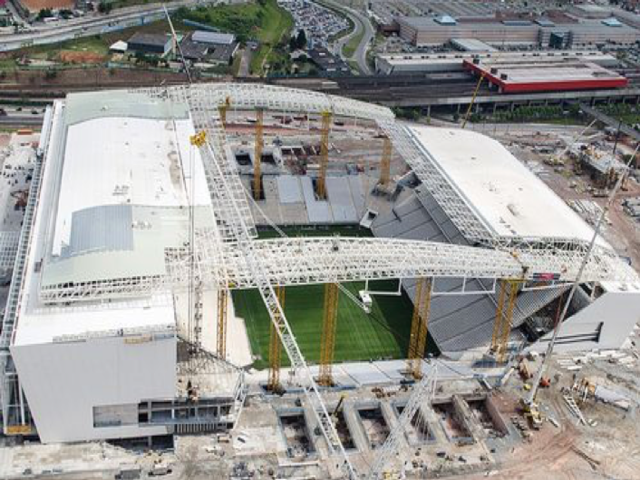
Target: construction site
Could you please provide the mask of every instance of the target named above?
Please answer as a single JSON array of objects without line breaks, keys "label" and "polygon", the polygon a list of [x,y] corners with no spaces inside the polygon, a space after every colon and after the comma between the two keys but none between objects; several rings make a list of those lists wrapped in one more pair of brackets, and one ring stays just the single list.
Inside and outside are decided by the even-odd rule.
[{"label": "construction site", "polygon": [[[640,429],[634,419],[640,402],[639,363],[640,280],[609,219],[624,207],[616,195],[623,185],[625,199],[640,195],[639,187],[615,152],[631,148],[616,137],[614,151],[593,124],[565,131],[545,140],[543,133],[438,126],[401,122],[385,107],[320,93],[266,85],[218,83],[70,94],[47,109],[39,137],[15,135],[2,154],[2,181],[12,185],[0,238],[1,299],[6,298],[0,348],[3,434],[0,462],[1,478],[147,478],[438,478],[637,478]],[[598,207],[564,194],[577,191],[560,166],[600,164],[601,156],[617,169],[593,189],[605,192]]]}]

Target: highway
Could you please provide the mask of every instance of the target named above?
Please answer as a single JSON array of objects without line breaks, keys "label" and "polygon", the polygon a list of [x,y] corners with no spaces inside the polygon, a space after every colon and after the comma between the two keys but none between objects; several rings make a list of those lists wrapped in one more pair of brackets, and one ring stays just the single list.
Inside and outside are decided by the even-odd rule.
[{"label": "highway", "polygon": [[[161,2],[147,5],[140,5],[118,9],[107,15],[98,14],[45,24],[32,26],[31,31],[17,34],[0,34],[0,51],[12,51],[26,46],[56,43],[72,39],[107,33],[129,27],[136,26],[159,20],[165,16]],[[199,5],[204,5],[217,2],[198,0],[177,0],[166,5],[170,12],[183,6],[192,7]]]}]

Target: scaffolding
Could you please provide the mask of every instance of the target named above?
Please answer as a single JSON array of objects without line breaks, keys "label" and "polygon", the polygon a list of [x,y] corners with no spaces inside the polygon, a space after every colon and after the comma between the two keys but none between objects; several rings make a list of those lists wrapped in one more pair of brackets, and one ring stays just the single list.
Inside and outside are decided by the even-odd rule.
[{"label": "scaffolding", "polygon": [[508,340],[512,325],[513,315],[516,300],[521,281],[507,279],[501,281],[497,304],[496,317],[492,334],[491,351],[495,356],[497,362],[501,363],[505,362],[507,358]]},{"label": "scaffolding", "polygon": [[392,151],[392,144],[391,140],[388,136],[384,136],[382,154],[380,165],[380,176],[379,181],[380,185],[385,186],[389,183],[390,179],[390,170]]},{"label": "scaffolding", "polygon": [[227,128],[227,113],[230,108],[231,104],[231,100],[229,96],[228,95],[225,99],[224,103],[218,107],[219,114],[221,123],[223,128]]},{"label": "scaffolding", "polygon": [[256,113],[256,129],[255,144],[253,168],[254,172],[253,181],[253,196],[256,201],[261,199],[261,167],[264,142],[264,112],[262,109],[258,109]]},{"label": "scaffolding", "polygon": [[[280,378],[281,356],[281,343],[275,325],[271,322],[270,331],[269,356],[269,367],[267,389],[272,392],[277,392],[281,390]],[[281,286],[276,288],[277,296],[283,311],[285,307],[285,287]]]},{"label": "scaffolding", "polygon": [[316,186],[317,195],[319,199],[326,199],[327,194],[326,189],[326,178],[328,166],[329,144],[329,139],[332,117],[332,113],[329,111],[323,111],[322,114],[321,139],[320,150],[320,160],[318,176]]},{"label": "scaffolding", "polygon": [[416,379],[422,378],[422,364],[427,340],[429,312],[432,294],[432,282],[431,278],[420,278],[417,282],[411,328],[409,348],[407,359],[407,368],[409,373]]},{"label": "scaffolding", "polygon": [[323,329],[322,331],[319,372],[318,383],[324,386],[333,386],[332,368],[335,346],[336,335],[339,293],[338,285],[335,283],[329,283],[325,285],[324,298],[324,306]]},{"label": "scaffolding", "polygon": [[218,292],[217,307],[218,316],[217,321],[217,356],[221,359],[226,359],[227,322],[228,320],[228,290],[224,289],[220,289]]}]

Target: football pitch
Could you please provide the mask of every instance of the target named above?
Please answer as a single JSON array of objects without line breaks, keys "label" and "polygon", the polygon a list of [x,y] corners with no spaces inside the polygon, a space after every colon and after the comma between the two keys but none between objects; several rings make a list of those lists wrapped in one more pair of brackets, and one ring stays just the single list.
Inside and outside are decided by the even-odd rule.
[{"label": "football pitch", "polygon": [[[366,313],[344,294],[340,292],[334,362],[359,361],[406,358],[413,310],[413,305],[404,291],[401,296],[374,296],[370,315]],[[324,285],[286,287],[285,300],[285,313],[302,352],[309,363],[316,364],[320,357],[320,343],[322,328],[324,300]],[[258,369],[268,368],[268,360],[270,329],[270,319],[267,311],[257,290],[233,291],[233,299],[236,315],[244,318],[253,354],[257,358],[253,366]],[[390,291],[397,289],[397,280],[371,282],[370,289]],[[357,282],[344,285],[357,296],[358,290],[364,289],[364,282]],[[289,366],[289,361],[284,350],[281,357],[283,366]],[[436,351],[433,342],[429,339],[427,348],[429,352]]]}]

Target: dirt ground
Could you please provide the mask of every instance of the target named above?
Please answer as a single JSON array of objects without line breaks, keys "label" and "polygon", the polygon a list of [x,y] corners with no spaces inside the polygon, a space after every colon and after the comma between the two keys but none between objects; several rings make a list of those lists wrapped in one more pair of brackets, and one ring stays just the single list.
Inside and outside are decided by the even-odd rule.
[{"label": "dirt ground", "polygon": [[75,4],[74,0],[21,0],[21,3],[32,12],[37,12],[44,8],[61,9],[67,8],[68,9],[72,9]]},{"label": "dirt ground", "polygon": [[98,68],[74,68],[59,70],[53,78],[47,78],[47,71],[33,71],[17,70],[0,79],[0,91],[6,92],[13,91],[38,90],[38,92],[53,91],[91,90],[97,87],[105,88],[147,86],[187,82],[185,75],[180,73],[137,69],[133,70]]}]

